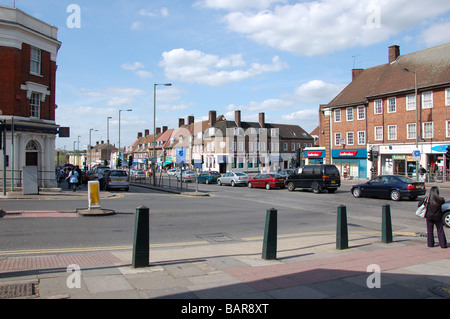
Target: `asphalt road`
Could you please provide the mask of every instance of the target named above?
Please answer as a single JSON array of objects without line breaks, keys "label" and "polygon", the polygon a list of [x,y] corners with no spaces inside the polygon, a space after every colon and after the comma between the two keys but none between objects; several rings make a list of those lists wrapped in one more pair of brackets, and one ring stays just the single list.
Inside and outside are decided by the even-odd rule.
[{"label": "asphalt road", "polygon": [[[275,208],[278,212],[278,234],[283,235],[303,233],[328,232],[333,233],[336,229],[336,215],[338,205],[345,205],[347,209],[349,232],[380,232],[382,207],[385,203],[390,205],[394,232],[402,232],[425,233],[425,222],[414,215],[418,201],[403,200],[397,203],[386,199],[354,198],[350,193],[350,185],[344,185],[334,194],[323,193],[319,194],[300,190],[292,192],[276,189],[271,190],[211,185],[199,185],[200,190],[208,190],[210,197],[195,197],[170,194],[132,187],[129,192],[115,192],[116,196],[102,200],[102,208],[115,210],[116,214],[112,216],[96,217],[58,218],[34,218],[0,219],[0,252],[8,251],[106,247],[126,247],[133,244],[136,208],[142,205],[150,207],[150,240],[152,245],[167,245],[205,241],[223,241],[244,240],[255,237],[263,237],[267,209]],[[54,200],[50,201],[36,200],[0,200],[0,206],[5,210],[73,210],[87,206],[87,200]],[[450,199],[450,189],[441,189],[441,196]]]}]

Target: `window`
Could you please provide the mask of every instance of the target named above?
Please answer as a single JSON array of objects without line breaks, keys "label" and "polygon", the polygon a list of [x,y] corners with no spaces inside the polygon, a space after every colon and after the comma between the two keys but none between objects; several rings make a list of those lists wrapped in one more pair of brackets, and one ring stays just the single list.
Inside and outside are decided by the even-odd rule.
[{"label": "window", "polygon": [[365,107],[363,106],[358,106],[357,109],[357,116],[358,120],[364,120],[365,118]]},{"label": "window", "polygon": [[35,48],[31,48],[30,57],[30,73],[38,75],[42,74],[41,73],[41,50]]},{"label": "window", "polygon": [[450,136],[450,121],[446,121],[446,137],[449,138]]},{"label": "window", "polygon": [[428,139],[426,138],[430,139],[433,138],[433,122],[425,122],[427,123],[423,123],[423,138]]},{"label": "window", "polygon": [[381,100],[375,100],[374,103],[374,114],[382,114],[383,110],[383,101]]},{"label": "window", "polygon": [[334,111],[335,117],[335,122],[341,122],[341,111],[342,110],[338,109]]},{"label": "window", "polygon": [[445,104],[446,106],[450,106],[450,88],[449,88],[445,90]]},{"label": "window", "polygon": [[40,118],[40,114],[41,98],[40,94],[36,93],[32,93],[30,100],[30,117],[39,118]]},{"label": "window", "polygon": [[397,126],[395,125],[389,125],[388,128],[388,140],[396,140],[397,138]]},{"label": "window", "polygon": [[406,96],[406,110],[408,111],[417,109],[416,108],[416,96],[414,95],[410,95]]},{"label": "window", "polygon": [[291,151],[294,152],[296,148],[295,147],[295,143],[291,143]]},{"label": "window", "polygon": [[382,141],[383,139],[383,127],[381,126],[377,126],[379,127],[375,127],[375,140],[378,141]]},{"label": "window", "polygon": [[422,108],[426,109],[427,108],[433,108],[433,93],[431,90],[430,92],[426,92],[422,93]]},{"label": "window", "polygon": [[366,143],[366,132],[364,131],[359,131],[358,134],[358,145],[365,145]]},{"label": "window", "polygon": [[396,111],[396,98],[389,98],[388,101],[388,113],[395,113]]},{"label": "window", "polygon": [[353,108],[347,108],[346,111],[347,117],[347,121],[353,121],[354,116],[353,113]]},{"label": "window", "polygon": [[347,132],[347,145],[354,145],[354,133],[352,132]]},{"label": "window", "polygon": [[284,151],[288,151],[288,143],[284,143],[283,148],[284,146],[283,150],[284,148]]},{"label": "window", "polygon": [[407,139],[416,139],[416,124],[414,123],[412,124],[407,124]]},{"label": "window", "polygon": [[335,133],[335,145],[337,146],[341,145],[341,137],[342,137],[341,133]]}]

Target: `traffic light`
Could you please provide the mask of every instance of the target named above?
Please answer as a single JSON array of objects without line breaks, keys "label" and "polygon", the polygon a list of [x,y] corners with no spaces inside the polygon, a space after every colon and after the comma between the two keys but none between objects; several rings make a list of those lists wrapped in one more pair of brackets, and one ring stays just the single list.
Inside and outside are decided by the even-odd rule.
[{"label": "traffic light", "polygon": [[450,146],[448,146],[447,149],[447,153],[445,154],[447,158],[450,158]]},{"label": "traffic light", "polygon": [[133,157],[131,154],[128,158],[128,166],[131,167],[133,163]]},{"label": "traffic light", "polygon": [[374,154],[372,149],[369,151],[368,160],[372,162],[374,157]]},{"label": "traffic light", "polygon": [[119,158],[118,161],[118,167],[122,167],[122,159]]}]

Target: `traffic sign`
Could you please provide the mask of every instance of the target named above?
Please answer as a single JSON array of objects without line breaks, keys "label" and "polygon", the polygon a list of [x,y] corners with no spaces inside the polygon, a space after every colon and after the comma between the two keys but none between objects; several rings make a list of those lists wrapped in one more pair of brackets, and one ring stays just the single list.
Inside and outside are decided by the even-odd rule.
[{"label": "traffic sign", "polygon": [[420,150],[414,150],[412,153],[413,160],[419,161],[421,158],[421,154]]}]

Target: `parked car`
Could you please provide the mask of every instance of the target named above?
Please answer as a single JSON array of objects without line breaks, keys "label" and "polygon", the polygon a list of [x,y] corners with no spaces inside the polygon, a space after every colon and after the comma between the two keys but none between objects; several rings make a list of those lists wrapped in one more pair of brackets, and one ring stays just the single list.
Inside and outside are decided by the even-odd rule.
[{"label": "parked car", "polygon": [[283,169],[281,170],[280,170],[278,174],[279,174],[287,178],[288,177],[293,173],[295,172],[295,169]]},{"label": "parked car", "polygon": [[168,175],[171,176],[176,176],[177,174],[176,175],[177,171],[179,173],[180,170],[178,169],[169,169],[167,172]]},{"label": "parked car", "polygon": [[442,210],[444,213],[443,218],[443,222],[445,227],[450,228],[450,202],[446,202],[446,203],[442,205]]},{"label": "parked car", "polygon": [[224,176],[219,177],[217,181],[219,186],[226,185],[236,186],[237,185],[246,185],[247,181],[249,180],[249,176],[245,173],[239,172],[229,172],[222,175]]},{"label": "parked car", "polygon": [[369,196],[384,198],[389,198],[395,201],[397,201],[403,198],[415,199],[419,196],[426,194],[426,188],[424,182],[418,182],[408,177],[393,175],[380,175],[367,182],[357,185],[352,185],[351,192],[356,199],[363,196],[371,197]]},{"label": "parked car", "polygon": [[280,188],[284,189],[285,187],[285,182],[286,178],[279,174],[268,173],[270,174],[260,174],[248,180],[247,185],[249,188],[256,187],[264,187],[269,190],[269,189],[274,188]]},{"label": "parked car", "polygon": [[307,165],[297,169],[287,178],[285,183],[289,191],[293,191],[297,188],[310,189],[315,193],[319,193],[323,190],[327,190],[329,193],[333,193],[340,187],[341,183],[340,174],[335,165],[323,164],[319,164],[315,165]]},{"label": "parked car", "polygon": [[213,183],[217,183],[218,178],[222,176],[221,175],[219,172],[213,171],[204,171],[199,174],[197,178],[198,183],[204,183],[208,184]]},{"label": "parked car", "polygon": [[112,170],[108,170],[105,174],[105,190],[114,189],[123,189],[127,191],[129,190],[129,181],[127,173],[125,170],[117,169],[110,169]]},{"label": "parked car", "polygon": [[131,177],[136,180],[145,179],[146,177],[146,175],[144,171],[142,170],[132,170],[131,173]]},{"label": "parked car", "polygon": [[[197,177],[197,173],[195,171],[187,170],[183,170],[181,174],[179,175],[177,175],[177,179],[178,181],[182,180],[184,182],[191,182],[195,181]],[[181,175],[181,178],[180,176]]]}]

